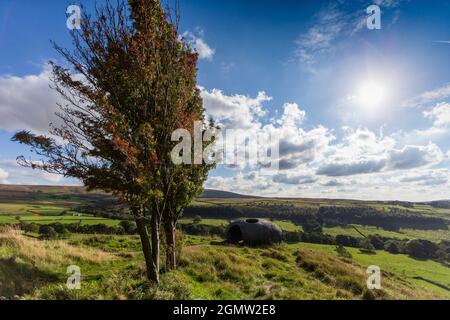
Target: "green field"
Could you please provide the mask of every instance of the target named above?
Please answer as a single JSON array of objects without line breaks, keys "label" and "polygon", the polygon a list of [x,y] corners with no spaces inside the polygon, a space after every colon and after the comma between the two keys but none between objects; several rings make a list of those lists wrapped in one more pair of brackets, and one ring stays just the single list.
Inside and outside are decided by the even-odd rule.
[{"label": "green field", "polygon": [[[446,230],[425,230],[405,229],[401,229],[398,231],[387,231],[377,227],[356,225],[354,226],[362,233],[367,236],[377,234],[381,236],[393,238],[406,239],[424,239],[436,242],[443,240],[450,240],[450,231]],[[361,234],[356,231],[354,227],[350,226],[343,227],[334,227],[330,228],[324,227],[324,233],[334,236],[341,234],[354,236],[355,237],[361,237]]]},{"label": "green field", "polygon": [[[346,248],[352,255],[353,261],[366,268],[371,265],[377,265],[383,270],[391,273],[401,279],[423,288],[439,291],[450,298],[450,290],[442,289],[439,285],[450,289],[450,269],[442,264],[432,261],[422,261],[414,259],[402,254],[393,255],[383,251],[378,251],[373,255],[364,254],[360,253],[359,249],[353,248]],[[315,244],[300,243],[302,244],[288,245],[293,248],[306,248],[317,251],[318,250],[337,255],[334,246]]]},{"label": "green field", "polygon": [[[374,299],[450,299],[450,268],[445,264],[430,260],[417,260],[403,254],[393,254],[379,250],[372,254],[363,253],[357,248],[345,248],[352,258],[339,256],[335,246],[300,242],[269,247],[256,247],[232,246],[224,243],[223,236],[183,234],[178,270],[161,274],[161,283],[157,286],[147,284],[139,235],[118,235],[65,233],[55,240],[41,240],[34,233],[24,234],[17,230],[3,227],[0,237],[0,297],[10,298],[17,295],[26,299]],[[88,194],[82,188],[26,187],[12,187],[8,186],[0,189],[0,225],[15,224],[22,222],[42,224],[56,223],[89,225],[102,224],[113,227],[118,226],[120,220],[106,219],[83,211],[86,205],[98,207],[108,211],[114,201],[110,196],[100,193]],[[268,209],[276,213],[277,208],[315,208],[321,205],[366,207],[371,206],[388,211],[392,204],[346,200],[235,198],[199,198],[193,205],[203,207],[228,206],[238,208]],[[323,232],[332,236],[347,235],[359,238],[376,234],[384,237],[403,239],[425,239],[437,243],[443,240],[450,240],[450,232],[446,230],[429,230],[401,229],[397,231],[389,231],[372,226],[349,225],[329,228],[323,226]],[[74,291],[65,287],[67,266],[74,264],[80,266],[82,271],[82,289]],[[369,265],[379,266],[382,271],[382,290],[369,291],[366,287],[367,274],[366,270]],[[449,218],[449,209],[437,209],[425,204],[416,204],[410,208],[401,208],[419,214]],[[288,219],[274,219],[274,222],[285,232],[295,233],[303,230],[302,226]],[[232,219],[220,218],[201,218],[199,224],[214,227],[225,228]],[[178,222],[182,225],[193,224],[193,217],[185,217]]]}]

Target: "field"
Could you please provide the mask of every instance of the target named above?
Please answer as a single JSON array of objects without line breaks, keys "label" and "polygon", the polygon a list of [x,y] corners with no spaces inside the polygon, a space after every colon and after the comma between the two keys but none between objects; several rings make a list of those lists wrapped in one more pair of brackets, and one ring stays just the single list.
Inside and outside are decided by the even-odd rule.
[{"label": "field", "polygon": [[[43,239],[36,231],[24,232],[10,225],[28,224],[47,225],[55,224],[89,226],[101,224],[118,230],[120,221],[115,216],[105,218],[88,208],[94,207],[118,213],[127,211],[114,198],[102,193],[86,193],[82,188],[30,187],[0,186],[0,298],[13,299],[450,299],[450,268],[447,264],[431,259],[416,259],[404,254],[392,254],[383,250],[374,250],[369,253],[355,247],[345,247],[345,255],[338,251],[336,245],[311,243],[295,241],[270,247],[233,246],[225,243],[221,234],[184,234],[178,270],[161,274],[161,285],[149,285],[145,279],[145,269],[138,235],[131,234],[97,234],[66,232],[54,239]],[[288,208],[317,208],[323,205],[360,208],[372,207],[388,211],[394,205],[410,213],[427,217],[438,217],[448,221],[450,217],[450,210],[433,208],[430,204],[416,204],[406,207],[396,204],[342,200],[237,198],[209,198],[201,197],[192,205],[193,209],[223,207],[281,210]],[[450,241],[449,229],[426,230],[403,228],[393,231],[370,225],[350,224],[323,227],[323,234],[333,236],[346,235],[361,239],[365,236],[377,235],[392,239],[425,239],[437,244],[444,240]],[[194,215],[189,214],[180,221],[180,227],[198,225],[223,230],[234,217],[199,217],[194,221]],[[273,221],[286,233],[306,232],[295,216],[288,220],[274,212]],[[379,266],[382,272],[382,289],[369,291],[366,286],[367,277],[366,268],[372,265]],[[81,268],[81,290],[70,290],[66,287],[67,269],[72,264]]]}]

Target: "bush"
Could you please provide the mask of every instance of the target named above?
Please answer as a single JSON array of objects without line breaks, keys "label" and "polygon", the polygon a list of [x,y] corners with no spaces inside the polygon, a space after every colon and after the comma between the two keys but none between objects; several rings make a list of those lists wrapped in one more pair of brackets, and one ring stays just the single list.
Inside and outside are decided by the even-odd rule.
[{"label": "bush", "polygon": [[368,238],[365,238],[360,240],[360,245],[358,246],[362,249],[360,251],[364,253],[369,253],[367,254],[375,253],[375,249]]},{"label": "bush", "polygon": [[199,224],[182,224],[181,223],[180,228],[184,233],[191,235],[212,236],[214,235],[223,237],[225,234],[225,227],[223,226],[215,226]]},{"label": "bush", "polygon": [[384,248],[384,242],[382,238],[378,235],[370,235],[368,238],[370,242],[370,243],[375,249],[379,250],[383,250]]},{"label": "bush", "polygon": [[304,232],[309,233],[321,233],[323,232],[321,223],[317,220],[315,219],[312,219],[308,220],[302,225]]},{"label": "bush", "polygon": [[338,247],[337,245],[336,251],[340,257],[349,258],[347,259],[352,259],[352,257],[351,253],[347,250],[346,250],[344,246],[340,245]]},{"label": "bush", "polygon": [[350,247],[359,247],[360,243],[359,244],[359,239],[355,237],[347,235],[337,235],[335,239],[337,245],[347,246]]},{"label": "bush", "polygon": [[39,228],[39,233],[41,238],[44,239],[52,239],[57,238],[58,234],[53,227],[52,227],[48,225],[41,225]]},{"label": "bush", "polygon": [[196,215],[193,220],[193,223],[196,224],[200,224],[202,220],[201,216],[197,215]]},{"label": "bush", "polygon": [[38,233],[39,231],[40,226],[39,225],[35,223],[31,223],[21,222],[19,226],[21,230],[25,231],[27,233]]},{"label": "bush", "polygon": [[400,253],[399,245],[398,245],[397,241],[391,240],[390,240],[385,243],[385,250],[390,253],[392,254],[396,254]]},{"label": "bush", "polygon": [[128,234],[135,234],[137,230],[137,227],[135,222],[134,221],[124,220],[120,222],[119,225],[120,226],[123,228],[125,233]]},{"label": "bush", "polygon": [[63,234],[67,232],[67,230],[64,225],[58,222],[59,223],[52,223],[50,226],[59,234]]},{"label": "bush", "polygon": [[406,251],[411,257],[419,259],[428,259],[435,258],[437,253],[439,249],[438,245],[430,241],[426,240],[416,239],[415,239],[408,241],[408,242],[406,246]]},{"label": "bush", "polygon": [[443,240],[439,243],[438,247],[440,248],[436,251],[436,256],[437,260],[441,262],[446,263],[450,262],[450,241]]}]

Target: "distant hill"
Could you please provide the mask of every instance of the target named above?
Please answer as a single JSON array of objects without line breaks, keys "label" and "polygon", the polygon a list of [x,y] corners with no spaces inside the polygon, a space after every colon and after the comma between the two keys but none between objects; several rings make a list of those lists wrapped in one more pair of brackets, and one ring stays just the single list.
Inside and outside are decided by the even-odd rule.
[{"label": "distant hill", "polygon": [[257,196],[253,196],[243,195],[231,192],[223,191],[219,190],[205,189],[203,193],[200,197],[201,198],[258,198]]},{"label": "distant hill", "polygon": [[[86,188],[81,186],[48,186],[26,185],[8,185],[0,184],[0,195],[6,196],[8,197],[21,195],[21,198],[37,193],[48,193],[52,194],[56,193],[69,194],[80,194],[84,195],[95,194],[101,194],[105,195],[105,193],[100,191],[87,192]],[[201,198],[259,198],[254,196],[243,195],[231,192],[223,191],[219,190],[205,189],[203,193],[200,197]]]},{"label": "distant hill", "polygon": [[434,201],[427,203],[430,205],[435,208],[437,208],[450,209],[450,200],[442,200],[438,201]]}]

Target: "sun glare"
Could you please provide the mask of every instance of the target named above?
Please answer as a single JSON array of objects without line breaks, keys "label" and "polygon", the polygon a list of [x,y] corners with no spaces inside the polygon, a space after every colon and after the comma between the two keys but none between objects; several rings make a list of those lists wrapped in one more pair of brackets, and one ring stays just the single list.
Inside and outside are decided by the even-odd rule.
[{"label": "sun glare", "polygon": [[360,87],[357,93],[356,97],[359,103],[363,105],[371,108],[380,106],[384,101],[386,97],[386,91],[384,87],[380,83],[375,81],[371,81],[364,84]]}]

